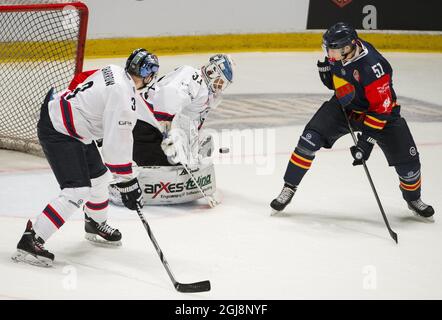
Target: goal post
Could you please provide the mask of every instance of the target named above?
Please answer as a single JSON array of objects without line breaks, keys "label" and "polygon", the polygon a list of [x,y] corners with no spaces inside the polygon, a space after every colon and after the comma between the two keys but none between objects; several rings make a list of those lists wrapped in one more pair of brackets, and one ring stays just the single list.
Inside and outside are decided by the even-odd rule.
[{"label": "goal post", "polygon": [[41,105],[48,90],[53,86],[57,92],[65,89],[76,73],[82,72],[88,20],[88,8],[84,3],[69,1],[19,0],[6,3],[0,1],[0,148],[20,151],[34,154],[42,155],[42,151],[37,138],[37,125]]}]

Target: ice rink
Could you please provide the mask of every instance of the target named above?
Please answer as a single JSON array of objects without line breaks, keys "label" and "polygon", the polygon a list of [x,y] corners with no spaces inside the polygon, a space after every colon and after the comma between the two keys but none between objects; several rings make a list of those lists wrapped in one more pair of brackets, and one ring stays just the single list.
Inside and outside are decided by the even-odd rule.
[{"label": "ice rink", "polygon": [[[349,148],[352,142],[348,135],[337,142],[333,150],[321,150],[287,210],[279,216],[271,217],[269,203],[280,191],[287,162],[309,117],[331,93],[320,82],[315,65],[322,52],[297,52],[293,53],[240,53],[231,54],[237,65],[235,82],[227,91],[225,100],[208,118],[207,126],[219,132],[220,146],[231,148],[230,154],[215,154],[218,195],[223,203],[210,210],[203,199],[191,204],[159,207],[145,207],[143,211],[178,281],[191,282],[209,279],[213,285],[210,293],[184,294],[175,291],[137,215],[126,209],[111,206],[109,222],[123,233],[123,246],[116,248],[95,246],[84,239],[84,225],[80,211],[46,243],[46,248],[55,254],[55,266],[48,269],[13,263],[10,258],[24,230],[27,219],[36,217],[50,200],[58,194],[58,185],[45,159],[16,152],[0,151],[0,299],[311,299],[442,299],[442,224],[439,215],[442,208],[442,91],[442,54],[404,53],[384,53],[394,68],[394,83],[404,115],[408,120],[421,156],[424,201],[432,205],[436,211],[434,224],[415,219],[402,199],[396,173],[387,163],[378,146],[373,152],[368,165],[391,225],[400,238],[398,246],[390,239],[362,167],[353,167]],[[161,73],[171,71],[174,67],[185,64],[197,66],[203,64],[210,54],[160,57]],[[111,63],[123,65],[125,59],[85,61],[85,70]]]}]

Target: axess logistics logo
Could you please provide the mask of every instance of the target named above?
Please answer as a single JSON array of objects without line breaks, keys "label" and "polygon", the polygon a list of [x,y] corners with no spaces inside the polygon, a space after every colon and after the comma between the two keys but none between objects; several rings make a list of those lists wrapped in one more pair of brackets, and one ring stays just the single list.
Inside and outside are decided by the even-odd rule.
[{"label": "axess logistics logo", "polygon": [[[197,188],[197,187],[193,180],[190,178],[185,182],[181,182],[175,183],[169,182],[165,183],[160,181],[159,183],[151,184],[144,184],[144,193],[147,194],[152,195],[152,199],[156,198],[156,197],[162,193],[171,194],[175,194],[193,190]],[[213,175],[209,174],[205,176],[201,176],[197,177],[197,182],[200,186],[202,188],[211,184],[212,182],[212,176]]]}]

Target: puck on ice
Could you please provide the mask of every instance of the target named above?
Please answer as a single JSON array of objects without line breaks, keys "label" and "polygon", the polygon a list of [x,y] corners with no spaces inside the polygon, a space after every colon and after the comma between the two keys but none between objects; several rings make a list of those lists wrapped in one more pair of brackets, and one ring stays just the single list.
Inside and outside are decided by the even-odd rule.
[{"label": "puck on ice", "polygon": [[219,153],[229,153],[230,149],[229,151],[229,148],[223,147],[221,148],[219,148]]}]

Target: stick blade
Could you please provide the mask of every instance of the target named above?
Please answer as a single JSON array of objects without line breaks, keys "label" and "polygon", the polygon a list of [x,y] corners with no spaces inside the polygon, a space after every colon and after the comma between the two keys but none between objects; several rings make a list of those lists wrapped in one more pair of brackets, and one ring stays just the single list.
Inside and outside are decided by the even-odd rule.
[{"label": "stick blade", "polygon": [[185,293],[189,293],[202,292],[210,291],[211,287],[210,281],[206,280],[207,281],[203,281],[194,283],[185,284],[181,283],[175,283],[175,287],[177,291]]},{"label": "stick blade", "polygon": [[393,231],[390,231],[390,234],[393,239],[396,243],[397,245],[398,243],[398,238],[397,234]]}]

